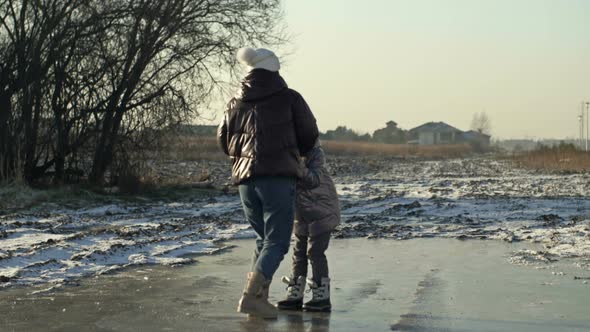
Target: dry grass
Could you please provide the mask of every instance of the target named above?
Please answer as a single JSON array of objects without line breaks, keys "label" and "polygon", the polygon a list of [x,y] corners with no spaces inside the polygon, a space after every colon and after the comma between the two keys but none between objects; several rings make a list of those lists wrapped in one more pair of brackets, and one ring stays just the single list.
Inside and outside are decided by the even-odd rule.
[{"label": "dry grass", "polygon": [[406,157],[441,158],[455,158],[467,156],[472,153],[472,149],[468,144],[454,145],[440,145],[424,146],[401,144],[388,144],[364,142],[327,141],[326,141],[321,141],[328,155],[372,155],[383,156]]},{"label": "dry grass", "polygon": [[33,188],[23,183],[11,182],[13,183],[0,183],[0,214],[9,213],[23,209],[28,209],[43,203],[49,203],[58,204],[71,207],[82,207],[101,202],[108,198],[98,194],[89,189],[76,186],[62,186],[46,189]]},{"label": "dry grass", "polygon": [[216,141],[216,137],[183,136],[174,136],[176,137],[167,138],[163,143],[161,149],[152,152],[154,159],[165,160],[188,161],[211,160],[223,160],[227,158],[220,149]]},{"label": "dry grass", "polygon": [[[473,152],[471,147],[467,144],[447,145],[423,146],[400,144],[387,144],[367,142],[327,141],[321,141],[328,155],[352,155],[365,156],[376,155],[402,157],[447,158],[455,158],[467,156]],[[153,157],[162,160],[192,161],[205,160],[223,160],[227,158],[220,150],[214,137],[178,136],[166,140],[161,150],[155,151]]]},{"label": "dry grass", "polygon": [[[452,158],[463,157],[472,153],[472,149],[468,144],[452,145],[420,146],[403,144],[388,144],[365,142],[331,141],[321,141],[328,155],[376,155],[402,157],[447,158]],[[193,161],[204,160],[223,160],[227,157],[220,150],[214,137],[181,136],[177,136],[166,141],[163,148],[157,151],[153,157],[163,160]]]},{"label": "dry grass", "polygon": [[38,201],[43,200],[45,196],[43,192],[31,188],[20,181],[16,182],[6,182],[0,183],[0,215],[7,210],[29,206]]},{"label": "dry grass", "polygon": [[590,153],[577,150],[545,149],[543,150],[539,150],[527,152],[514,157],[514,160],[522,167],[533,169],[548,171],[567,172],[590,172]]}]

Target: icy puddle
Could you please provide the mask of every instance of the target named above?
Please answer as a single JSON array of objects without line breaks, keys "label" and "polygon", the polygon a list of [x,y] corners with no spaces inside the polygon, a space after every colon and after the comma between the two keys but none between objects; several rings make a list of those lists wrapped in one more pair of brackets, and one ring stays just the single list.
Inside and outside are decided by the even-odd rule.
[{"label": "icy puddle", "polygon": [[[234,247],[212,255],[196,256],[197,264],[174,267],[158,265],[128,268],[116,274],[83,279],[79,286],[45,291],[42,286],[0,290],[0,331],[305,331],[590,331],[590,285],[585,278],[590,277],[590,271],[580,269],[567,259],[545,265],[538,269],[510,264],[507,257],[513,252],[538,248],[538,244],[475,240],[463,241],[452,239],[413,239],[405,241],[354,239],[335,239],[328,252],[333,283],[332,300],[334,311],[330,314],[310,314],[284,311],[276,321],[250,320],[234,311],[242,288],[253,246],[253,240],[242,240],[230,243]],[[284,295],[284,286],[276,281],[272,284],[270,296],[274,303]],[[275,279],[288,272],[290,260],[288,255]]]}]

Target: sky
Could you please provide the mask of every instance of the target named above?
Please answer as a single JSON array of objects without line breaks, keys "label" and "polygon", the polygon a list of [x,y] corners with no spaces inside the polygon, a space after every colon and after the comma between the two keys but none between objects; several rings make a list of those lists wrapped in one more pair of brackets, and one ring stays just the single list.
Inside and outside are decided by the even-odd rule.
[{"label": "sky", "polygon": [[463,130],[468,130],[474,113],[485,111],[491,121],[493,136],[497,138],[559,138],[574,137],[578,134],[580,103],[590,99],[590,0],[286,0],[284,4],[286,25],[292,36],[291,53],[287,56],[279,56],[283,62],[281,73],[290,86],[302,94],[312,109],[322,132],[343,125],[363,133],[383,127],[387,121],[394,120],[405,130],[429,121],[443,121]]}]

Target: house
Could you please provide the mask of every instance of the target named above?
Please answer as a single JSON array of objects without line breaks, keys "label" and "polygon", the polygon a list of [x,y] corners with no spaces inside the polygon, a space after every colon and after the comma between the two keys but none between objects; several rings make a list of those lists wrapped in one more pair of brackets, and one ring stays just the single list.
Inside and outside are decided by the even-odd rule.
[{"label": "house", "polygon": [[477,150],[485,150],[489,149],[491,136],[478,131],[471,130],[463,133],[462,135],[464,141],[470,144]]},{"label": "house", "polygon": [[460,130],[443,122],[429,122],[414,128],[409,131],[409,144],[429,145],[444,144],[456,144],[464,142],[463,135],[463,131]]},{"label": "house", "polygon": [[372,137],[375,142],[384,143],[397,144],[401,144],[405,143],[406,139],[406,131],[398,127],[398,124],[394,121],[388,121],[385,128],[378,129],[374,132]]}]

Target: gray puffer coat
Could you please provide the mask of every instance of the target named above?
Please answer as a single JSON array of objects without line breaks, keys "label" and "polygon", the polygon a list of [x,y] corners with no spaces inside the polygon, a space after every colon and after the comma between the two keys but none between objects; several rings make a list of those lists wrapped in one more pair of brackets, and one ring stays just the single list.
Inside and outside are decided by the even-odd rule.
[{"label": "gray puffer coat", "polygon": [[318,139],[316,146],[303,156],[306,168],[303,178],[298,181],[297,190],[294,232],[296,235],[313,237],[333,230],[340,222],[340,209],[339,202],[335,186],[325,166],[325,154]]}]

